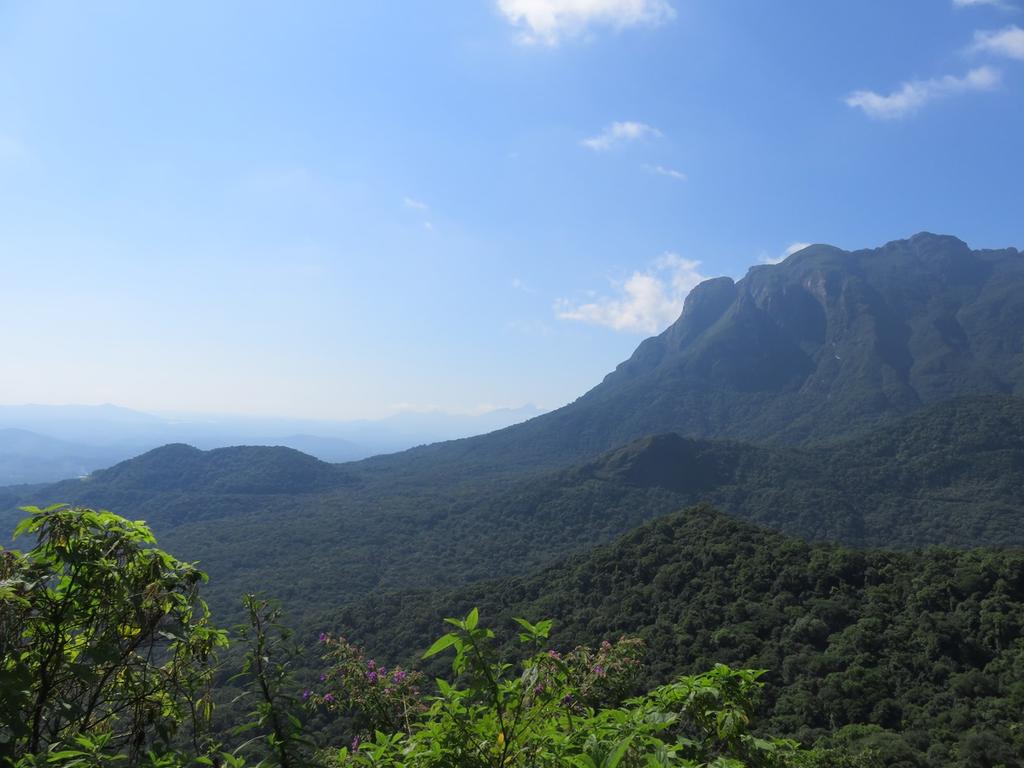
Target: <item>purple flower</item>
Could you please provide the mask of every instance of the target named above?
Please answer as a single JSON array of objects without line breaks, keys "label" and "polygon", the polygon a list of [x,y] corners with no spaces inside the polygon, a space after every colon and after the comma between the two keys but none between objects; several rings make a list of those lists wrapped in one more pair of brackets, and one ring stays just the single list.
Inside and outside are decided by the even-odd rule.
[{"label": "purple flower", "polygon": [[376,664],[374,660],[370,659],[367,664],[367,668],[371,670],[373,670],[376,668]]},{"label": "purple flower", "polygon": [[548,651],[548,655],[552,658],[557,660],[561,660],[561,654],[557,651],[552,649]]},{"label": "purple flower", "polygon": [[309,699],[312,693],[310,690],[304,690],[302,694],[302,700],[305,701]]},{"label": "purple flower", "polygon": [[371,683],[376,683],[378,678],[377,673],[372,670],[366,673],[367,680]]},{"label": "purple flower", "polygon": [[323,683],[326,679],[326,674],[321,674],[319,677],[319,681]]},{"label": "purple flower", "polygon": [[335,700],[333,695],[330,693],[328,693],[323,696],[323,701],[327,703],[333,702]]},{"label": "purple flower", "polygon": [[574,697],[570,694],[566,694],[561,701],[562,704],[566,706],[572,705],[574,702]]},{"label": "purple flower", "polygon": [[538,684],[534,687],[533,691],[535,695],[539,695],[544,692],[544,688],[543,684]]},{"label": "purple flower", "polygon": [[358,751],[361,742],[358,736],[353,738],[353,739],[350,745],[351,752],[355,752]]},{"label": "purple flower", "polygon": [[319,641],[320,643],[324,643],[327,641],[328,637],[326,633],[320,631],[319,636]]},{"label": "purple flower", "polygon": [[393,672],[392,677],[395,683],[400,683],[405,680],[406,676],[407,676],[406,672],[400,669],[398,669]]},{"label": "purple flower", "polygon": [[593,673],[598,677],[605,677],[606,673],[605,669],[601,665],[596,665],[593,669]]}]

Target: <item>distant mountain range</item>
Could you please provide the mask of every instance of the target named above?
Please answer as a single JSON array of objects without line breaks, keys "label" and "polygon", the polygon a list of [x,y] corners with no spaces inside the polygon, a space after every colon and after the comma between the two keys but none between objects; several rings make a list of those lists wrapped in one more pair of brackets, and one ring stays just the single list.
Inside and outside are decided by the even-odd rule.
[{"label": "distant mountain range", "polygon": [[[754,267],[743,281],[711,280],[691,292],[680,319],[580,399],[564,408],[489,434],[333,466],[285,449],[222,449],[205,453],[182,445],[167,446],[86,478],[33,489],[3,491],[6,503],[67,501],[102,506],[150,521],[164,544],[184,558],[200,558],[215,577],[214,595],[237,595],[250,577],[337,603],[369,590],[458,583],[535,568],[555,557],[605,542],[647,519],[707,500],[734,516],[813,540],[833,540],[856,546],[1024,545],[1024,256],[1014,249],[975,252],[954,238],[923,234],[876,249],[851,253],[813,245],[778,265]],[[145,421],[117,411],[118,419]]]},{"label": "distant mountain range", "polygon": [[[665,434],[645,437],[578,466],[525,474],[483,475],[475,479],[422,473],[379,473],[372,462],[329,464],[287,448],[253,447],[203,450],[172,444],[81,479],[9,493],[5,504],[71,502],[118,510],[149,523],[159,535],[161,545],[187,559],[200,559],[213,578],[207,593],[220,612],[230,612],[247,585],[254,582],[298,606],[340,605],[374,591],[429,587],[443,588],[539,568],[554,558],[600,545],[648,520],[700,502],[710,502],[729,515],[814,541],[835,541],[854,546],[910,549],[925,545],[1024,547],[1024,398],[989,396],[948,401],[869,433],[823,446],[757,445]],[[17,514],[7,513],[0,523],[11,529]]]},{"label": "distant mountain range", "polygon": [[404,411],[383,419],[340,422],[190,414],[154,415],[112,405],[88,406],[25,406],[0,406],[0,485],[49,482],[79,476],[137,455],[163,444],[181,442],[208,449],[236,445],[278,445],[290,447],[331,462],[356,460],[377,454],[404,450],[414,446],[494,431],[542,413],[532,405],[516,409],[497,409],[475,415]]},{"label": "distant mountain range", "polygon": [[[108,407],[54,416],[36,409],[21,423],[0,408],[9,455],[45,455],[73,480],[0,489],[0,527],[12,529],[18,504],[64,502],[107,508],[151,524],[164,548],[211,573],[205,593],[224,624],[238,617],[238,595],[255,590],[281,598],[303,637],[333,626],[386,653],[413,655],[437,629],[437,619],[477,603],[499,620],[511,612],[558,620],[557,642],[592,642],[617,632],[640,633],[655,650],[654,679],[724,661],[770,668],[770,726],[805,741],[874,748],[889,766],[1024,766],[1024,739],[1017,724],[1024,699],[1024,257],[1017,249],[974,251],[956,238],[922,234],[872,250],[848,252],[820,244],[806,248],[777,265],[755,266],[744,278],[707,280],[689,294],[680,318],[579,399],[562,408],[498,430],[532,412],[504,413],[472,424],[480,434],[344,463],[328,463],[294,448],[334,459],[381,425],[342,432],[293,423],[176,422]],[[171,437],[170,443],[103,470],[73,452],[106,450],[142,435]],[[215,447],[232,434],[249,447]],[[255,434],[288,435],[261,447]]]}]

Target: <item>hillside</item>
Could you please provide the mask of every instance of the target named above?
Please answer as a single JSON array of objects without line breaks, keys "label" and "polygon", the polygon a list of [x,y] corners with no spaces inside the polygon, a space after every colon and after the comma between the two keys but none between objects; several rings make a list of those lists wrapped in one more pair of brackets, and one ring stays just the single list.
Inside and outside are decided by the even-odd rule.
[{"label": "hillside", "polygon": [[385,418],[343,421],[216,414],[174,413],[156,415],[110,405],[86,406],[0,405],[0,486],[28,482],[54,482],[77,477],[167,444],[182,443],[205,449],[244,445],[290,447],[329,462],[345,462],[403,450],[419,445],[490,432],[538,415],[542,411],[531,405],[513,409],[495,409],[473,414],[403,410]]},{"label": "hillside", "polygon": [[441,476],[428,486],[422,480],[380,477],[355,465],[329,465],[285,448],[235,448],[205,452],[184,446],[168,446],[82,480],[21,491],[22,503],[72,502],[123,511],[154,526],[163,545],[191,560],[200,560],[213,577],[209,593],[220,611],[234,608],[238,596],[254,581],[278,596],[304,604],[341,604],[373,591],[423,586],[447,587],[501,575],[522,574],[563,556],[606,542],[649,519],[706,500],[733,516],[812,540],[833,540],[856,546],[916,547],[922,544],[1024,546],[1024,398],[992,397],[950,401],[858,438],[818,448],[762,446],[661,435],[643,438],[585,464],[549,473],[468,481]]},{"label": "hillside", "polygon": [[0,428],[0,485],[49,482],[56,478],[77,477],[125,458],[125,454],[116,450],[64,441],[28,430],[16,428]]},{"label": "hillside", "polygon": [[505,628],[513,616],[556,619],[551,646],[564,649],[629,634],[643,638],[648,648],[649,684],[720,662],[767,670],[766,730],[792,735],[805,743],[846,744],[877,749],[893,766],[1016,766],[1024,764],[1024,733],[1018,727],[1024,696],[1024,551],[934,549],[919,553],[863,552],[825,544],[813,545],[732,520],[704,506],[655,520],[616,541],[528,576],[481,583],[457,591],[389,594],[337,611],[325,611],[318,626],[339,630],[380,660],[414,662],[444,616],[459,615],[476,605],[489,626]]},{"label": "hillside", "polygon": [[1024,256],[1016,249],[976,250],[954,237],[923,233],[873,249],[849,252],[827,245],[812,245],[778,264],[754,266],[741,281],[725,277],[702,282],[688,296],[680,318],[664,332],[641,343],[632,356],[585,395],[563,408],[493,434],[421,448],[368,462],[386,471],[404,471],[421,466],[452,471],[493,471],[502,466],[533,467],[571,464],[651,433],[672,432],[698,437],[795,444],[828,441],[846,437],[955,396],[1024,394]]}]

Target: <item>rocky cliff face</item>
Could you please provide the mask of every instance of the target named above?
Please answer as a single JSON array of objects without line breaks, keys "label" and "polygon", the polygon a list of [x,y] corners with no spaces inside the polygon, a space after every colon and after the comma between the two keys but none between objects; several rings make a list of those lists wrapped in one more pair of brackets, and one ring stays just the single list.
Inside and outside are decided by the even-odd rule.
[{"label": "rocky cliff face", "polygon": [[[922,234],[875,249],[849,253],[823,244],[808,247],[778,265],[754,267],[741,281],[720,278],[702,283],[689,296],[679,320],[664,333],[641,344],[636,353],[579,402],[627,408],[620,398],[634,398],[630,411],[646,411],[655,403],[670,420],[662,425],[698,435],[764,438],[827,437],[819,429],[799,426],[809,410],[818,414],[830,430],[842,421],[863,422],[960,395],[1020,394],[1024,389],[1024,258],[1017,250],[975,251],[954,237]],[[651,412],[648,423],[660,420]]]}]

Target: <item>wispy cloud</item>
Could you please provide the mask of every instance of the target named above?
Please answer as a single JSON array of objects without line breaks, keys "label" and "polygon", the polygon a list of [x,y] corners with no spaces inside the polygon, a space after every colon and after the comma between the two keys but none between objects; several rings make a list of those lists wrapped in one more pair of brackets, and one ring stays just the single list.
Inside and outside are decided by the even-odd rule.
[{"label": "wispy cloud", "polygon": [[953,6],[959,8],[986,6],[1001,8],[1004,9],[1014,7],[1004,0],[952,0]]},{"label": "wispy cloud", "polygon": [[597,135],[580,141],[583,146],[595,151],[606,151],[617,145],[652,137],[658,137],[662,135],[660,131],[642,122],[629,121],[614,122]]},{"label": "wispy cloud", "polygon": [[685,296],[706,277],[699,272],[700,262],[686,259],[674,253],[665,253],[648,270],[635,272],[624,281],[611,283],[617,290],[616,296],[598,296],[583,304],[560,298],[555,305],[555,313],[559,318],[608,327],[618,331],[652,334],[674,322],[681,312]]},{"label": "wispy cloud", "polygon": [[1024,60],[1024,29],[1014,24],[1001,30],[993,31],[976,31],[974,37],[974,43],[971,48],[972,52],[982,52],[1006,57],[1019,60]]},{"label": "wispy cloud", "polygon": [[666,0],[498,0],[498,9],[506,20],[521,30],[519,41],[525,44],[557,45],[562,39],[578,36],[595,26],[622,28],[641,25],[657,25],[673,19],[676,12]]},{"label": "wispy cloud", "polygon": [[644,168],[652,174],[665,176],[680,181],[685,181],[687,178],[686,174],[680,171],[660,165],[645,165]]},{"label": "wispy cloud", "polygon": [[511,281],[510,284],[513,289],[524,292],[528,294],[536,294],[536,291],[525,281],[518,277],[514,277]]},{"label": "wispy cloud", "polygon": [[759,263],[772,265],[780,263],[790,256],[810,246],[812,243],[802,242],[794,242],[787,247],[782,253],[777,256],[772,256],[762,253]]},{"label": "wispy cloud", "polygon": [[[406,196],[403,200],[404,205],[408,208],[421,213],[425,215],[429,215],[430,206],[424,202],[414,198]],[[433,231],[434,227],[432,221],[425,219],[422,221],[424,229],[428,231]]]},{"label": "wispy cloud", "polygon": [[992,90],[1000,83],[1000,71],[987,66],[971,69],[963,78],[949,75],[940,78],[910,81],[902,84],[900,88],[886,95],[867,90],[855,91],[844,100],[849,107],[861,109],[869,117],[879,119],[898,119],[914,113],[935,99],[967,92]]}]

